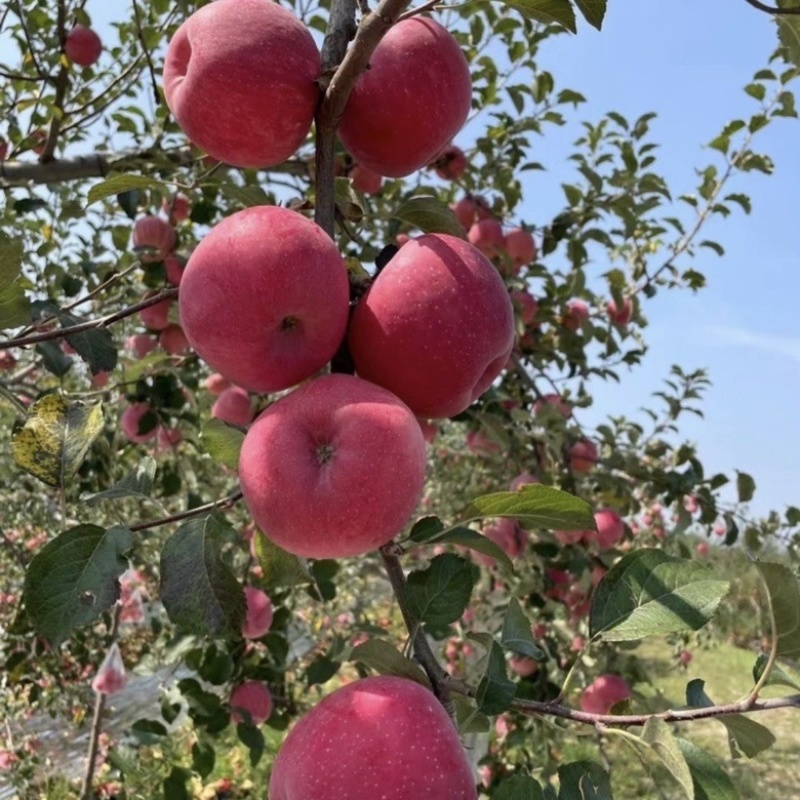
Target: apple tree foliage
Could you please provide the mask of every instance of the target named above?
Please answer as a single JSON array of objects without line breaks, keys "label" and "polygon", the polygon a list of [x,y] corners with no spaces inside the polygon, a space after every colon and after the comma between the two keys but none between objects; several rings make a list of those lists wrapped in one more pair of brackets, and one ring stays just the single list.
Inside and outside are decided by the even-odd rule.
[{"label": "apple tree foliage", "polygon": [[[756,486],[748,474],[710,474],[693,445],[680,439],[680,421],[701,411],[707,375],[675,365],[642,422],[615,415],[592,431],[579,424],[598,381],[620,380],[647,355],[648,300],[663,292],[702,290],[705,280],[694,259],[705,248],[724,258],[723,244],[705,237],[706,224],[716,218],[746,220],[748,174],[773,172],[770,156],[757,148],[761,130],[797,117],[791,85],[798,74],[800,16],[776,16],[781,47],[745,88],[741,115],[721,127],[692,187],[669,187],[660,170],[650,111],[632,120],[614,112],[586,120],[580,88],[563,87],[539,51],[545,40],[602,24],[606,0],[511,0],[450,6],[432,12],[457,38],[472,67],[474,118],[457,142],[468,155],[467,171],[454,182],[427,168],[365,197],[351,185],[349,157],[339,149],[335,175],[317,175],[312,138],[286,163],[261,171],[226,168],[193,149],[169,115],[158,82],[165,46],[177,26],[201,3],[136,0],[105,33],[105,53],[95,67],[75,68],[59,52],[67,21],[91,24],[92,2],[13,0],[0,13],[6,63],[0,64],[6,160],[0,166],[0,366],[2,583],[0,589],[1,713],[18,733],[1,747],[19,785],[35,784],[40,755],[28,751],[20,721],[31,708],[90,725],[91,677],[114,641],[129,669],[145,675],[180,663],[184,678],[109,748],[103,769],[132,791],[138,748],[162,739],[183,709],[194,732],[194,746],[162,776],[165,797],[188,797],[188,784],[211,774],[219,740],[232,731],[226,697],[245,678],[268,683],[275,707],[265,726],[234,726],[257,769],[267,773],[286,726],[319,698],[322,684],[376,672],[401,675],[436,687],[479,761],[480,792],[496,799],[612,797],[616,778],[603,755],[567,763],[555,747],[585,725],[604,725],[602,739],[622,730],[653,782],[668,774],[663,796],[714,800],[739,796],[721,765],[670,723],[717,716],[735,755],[755,756],[773,744],[767,712],[754,721],[742,713],[771,704],[798,705],[796,696],[763,702],[760,690],[770,682],[797,690],[790,668],[799,655],[800,588],[792,565],[800,509],[753,520],[746,511]],[[332,192],[336,202],[336,240],[347,261],[355,297],[392,253],[399,234],[462,232],[450,206],[467,195],[485,197],[491,216],[534,232],[539,255],[507,284],[512,291],[528,290],[538,302],[533,321],[518,320],[518,348],[498,382],[466,412],[442,424],[429,451],[428,482],[419,515],[380,557],[304,562],[281,551],[252,526],[240,501],[235,470],[243,431],[211,417],[206,367],[193,354],[137,353],[135,337],[150,336],[136,311],[148,292],[175,298],[164,264],[131,245],[131,225],[141,214],[168,214],[177,195],[188,199],[189,216],[177,223],[177,255],[184,260],[211,226],[237,209],[279,203],[307,213]],[[637,693],[613,718],[579,710],[579,692],[601,673],[618,672],[635,685],[648,679],[633,645],[651,636],[688,649],[731,601],[729,575],[699,559],[694,546],[708,537],[759,559],[750,569],[756,597],[769,621],[762,649],[753,652],[752,688],[744,699],[722,703],[712,680],[690,682],[679,710]],[[561,210],[551,219],[534,218],[524,198],[537,184],[536,142],[544,135],[574,142]],[[245,582],[267,590],[276,609],[271,631],[254,643],[241,640]],[[594,510],[614,508],[627,522],[622,540],[602,550],[593,539]],[[290,5],[320,40],[328,24],[329,4],[298,0]],[[524,554],[484,535],[495,519],[516,519]],[[119,578],[135,568],[143,617],[125,617]],[[570,468],[570,448],[582,438],[596,443],[598,459],[588,472]],[[137,402],[150,407],[136,425],[144,443],[132,443],[118,424],[123,409]],[[629,297],[633,305],[629,324],[611,324],[604,309]],[[590,317],[577,326],[567,324],[570,300],[586,302]],[[567,419],[541,399],[555,393],[571,405]],[[510,480],[525,472],[542,482],[510,493]],[[275,398],[252,398],[261,410]],[[720,494],[732,482],[735,501]]]}]

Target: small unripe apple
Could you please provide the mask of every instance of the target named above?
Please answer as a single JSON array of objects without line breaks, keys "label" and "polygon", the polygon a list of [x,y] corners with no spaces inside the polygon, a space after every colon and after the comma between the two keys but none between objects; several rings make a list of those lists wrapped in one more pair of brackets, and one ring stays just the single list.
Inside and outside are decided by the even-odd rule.
[{"label": "small unripe apple", "polygon": [[151,263],[163,261],[170,252],[175,248],[176,236],[175,230],[169,223],[157,216],[148,215],[140,218],[134,223],[132,239],[134,250],[142,263]]},{"label": "small unripe apple", "polygon": [[382,186],[383,180],[383,176],[376,172],[361,164],[356,164],[350,169],[349,176],[355,189],[365,194],[375,194],[379,192]]},{"label": "small unripe apple", "polygon": [[77,24],[67,34],[64,43],[64,52],[69,60],[80,66],[92,66],[99,58],[102,51],[102,43],[100,38],[94,30],[83,25]]},{"label": "small unripe apple", "polygon": [[403,177],[430,163],[459,131],[466,121],[471,105],[472,88],[469,66],[455,38],[443,27],[431,19],[417,16],[395,23],[380,41],[370,60],[370,68],[360,75],[348,99],[339,129],[342,144],[355,160],[384,176]]},{"label": "small unripe apple", "polygon": [[486,390],[505,367],[514,342],[513,306],[499,273],[479,251],[459,238],[443,234],[428,234],[406,243],[377,277],[354,311],[349,329],[349,344],[358,375],[390,390],[408,405],[417,416],[435,418],[453,416],[464,410]]},{"label": "small unripe apple", "polygon": [[504,249],[512,263],[514,274],[518,273],[522,267],[532,263],[536,258],[536,248],[535,241],[531,232],[521,228],[509,230],[505,235]]},{"label": "small unripe apple", "polygon": [[319,51],[308,29],[288,10],[277,3],[260,0],[218,0],[200,8],[187,18],[172,37],[167,50],[163,73],[164,92],[168,106],[188,138],[214,158],[237,167],[262,168],[279,164],[291,156],[302,143],[310,130],[319,92],[316,82],[321,70]]},{"label": "small unripe apple", "polygon": [[589,320],[590,312],[588,304],[581,300],[576,300],[568,301],[562,320],[562,324],[568,329],[572,331],[577,331],[585,321]]},{"label": "small unripe apple", "polygon": [[242,634],[246,639],[259,639],[267,633],[272,625],[273,615],[273,608],[269,597],[261,590],[252,586],[248,586],[244,588],[246,604],[246,617],[243,625]]},{"label": "small unripe apple", "polygon": [[349,286],[345,265],[336,245],[321,228],[297,212],[273,206],[257,206],[232,214],[213,228],[192,253],[182,279],[179,300],[180,319],[189,342],[200,358],[236,385],[260,393],[284,390],[311,376],[334,356],[345,334],[349,312]]},{"label": "small unripe apple", "polygon": [[588,713],[604,715],[609,713],[613,706],[632,696],[630,687],[622,677],[612,674],[606,674],[598,677],[584,690],[580,701],[581,709]]},{"label": "small unripe apple", "polygon": [[466,156],[462,150],[457,145],[449,144],[442,152],[438,154],[431,166],[435,169],[436,175],[444,180],[456,181],[463,175],[466,170],[468,164]]},{"label": "small unripe apple", "polygon": [[[159,331],[163,330],[170,324],[169,319],[169,314],[172,303],[172,299],[167,299],[156,304],[144,308],[139,311],[139,317],[142,323],[149,329],[155,331]],[[143,299],[147,299],[157,292],[148,292]]]},{"label": "small unripe apple", "polygon": [[450,717],[430,690],[411,680],[393,676],[378,676],[355,681],[331,693],[298,721],[290,731],[275,759],[269,785],[269,800],[379,800],[477,800],[477,791],[472,770]]},{"label": "small unripe apple", "polygon": [[267,685],[259,681],[247,680],[234,688],[228,701],[231,708],[231,718],[233,722],[238,723],[245,722],[248,715],[252,723],[257,726],[266,721],[272,713],[272,695]]},{"label": "small unripe apple", "polygon": [[614,299],[610,300],[606,306],[606,310],[611,323],[618,326],[623,326],[628,324],[631,320],[633,307],[631,298],[627,297],[623,301],[619,307]]},{"label": "small unripe apple", "polygon": [[624,522],[618,513],[612,509],[603,509],[594,514],[597,531],[597,541],[600,549],[607,549],[613,547],[620,542],[624,535]]},{"label": "small unripe apple", "polygon": [[152,426],[147,426],[147,430],[141,433],[142,419],[147,415],[154,414],[153,410],[147,403],[142,402],[129,405],[122,413],[120,419],[120,427],[129,440],[135,443],[142,443],[154,438],[157,433],[157,419],[153,415]]},{"label": "small unripe apple", "polygon": [[467,237],[469,242],[479,250],[488,258],[495,258],[503,252],[505,240],[500,222],[494,219],[484,219],[476,222],[469,229]]},{"label": "small unripe apple", "polygon": [[222,391],[213,405],[211,411],[211,416],[233,425],[246,426],[253,420],[254,412],[251,400],[247,392],[239,387],[231,387]]},{"label": "small unripe apple", "polygon": [[190,344],[186,335],[182,327],[177,324],[170,324],[161,331],[158,338],[160,346],[168,353],[172,355],[185,355],[190,349]]},{"label": "small unripe apple", "polygon": [[586,473],[592,470],[596,465],[598,458],[598,449],[594,442],[588,439],[581,439],[570,446],[568,453],[568,460],[570,469],[577,474]]},{"label": "small unripe apple", "polygon": [[336,558],[361,555],[386,543],[404,528],[422,493],[427,453],[419,423],[407,406],[385,389],[350,375],[332,374],[318,377],[270,405],[250,427],[240,451],[239,474],[244,499],[256,524],[280,547],[297,555],[314,558]]}]

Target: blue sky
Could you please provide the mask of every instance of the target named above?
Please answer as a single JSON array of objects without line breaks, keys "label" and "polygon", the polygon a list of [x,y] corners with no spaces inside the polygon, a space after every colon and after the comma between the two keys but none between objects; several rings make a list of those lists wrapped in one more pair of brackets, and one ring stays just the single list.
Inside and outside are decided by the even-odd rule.
[{"label": "blue sky", "polygon": [[[732,471],[734,467],[752,473],[759,488],[751,509],[759,513],[800,502],[800,417],[797,412],[800,395],[800,251],[797,234],[800,193],[800,122],[780,119],[757,138],[754,149],[768,153],[776,164],[771,177],[753,173],[741,177],[731,188],[751,195],[753,214],[738,214],[705,230],[724,245],[727,254],[721,259],[708,251],[695,262],[708,278],[708,287],[694,296],[689,291],[665,292],[646,304],[648,353],[642,365],[624,375],[620,385],[596,383],[594,409],[581,415],[582,422],[593,424],[609,413],[633,415],[659,386],[674,362],[688,369],[707,367],[713,384],[706,397],[704,421],[686,417],[681,430],[696,443],[708,470]],[[765,66],[777,43],[773,21],[741,0],[669,0],[611,0],[601,34],[582,24],[578,36],[560,36],[545,45],[538,62],[556,75],[557,85],[581,91],[589,101],[577,111],[577,119],[595,120],[612,109],[632,118],[651,110],[659,114],[652,126],[654,140],[660,143],[658,168],[676,194],[695,189],[694,168],[713,161],[713,152],[704,147],[728,120],[752,114],[756,105],[742,90],[758,69]],[[564,204],[560,184],[572,174],[564,160],[579,129],[572,124],[559,132],[552,128],[537,146],[536,157],[548,166],[548,173],[531,173],[521,218],[544,222]]]},{"label": "blue sky", "polygon": [[[742,469],[754,475],[759,489],[752,507],[758,513],[800,502],[800,417],[796,412],[800,390],[800,323],[796,309],[800,295],[800,273],[795,219],[800,205],[800,122],[782,119],[760,134],[756,149],[770,153],[776,167],[774,176],[746,175],[731,188],[751,194],[754,213],[708,227],[706,234],[721,241],[728,253],[721,259],[707,252],[696,264],[707,275],[709,287],[694,296],[687,292],[665,292],[644,307],[651,326],[645,332],[650,348],[643,364],[624,376],[621,384],[596,383],[594,408],[580,416],[584,425],[600,422],[608,413],[634,415],[668,374],[673,362],[689,369],[708,367],[713,384],[705,403],[706,420],[685,419],[682,431],[697,444],[709,471]],[[612,109],[632,118],[652,110],[660,115],[652,126],[654,139],[661,144],[658,167],[676,194],[695,189],[694,167],[707,164],[714,155],[703,146],[731,119],[753,113],[755,103],[741,91],[757,69],[764,67],[776,44],[774,22],[741,0],[611,0],[602,33],[582,23],[577,36],[559,36],[545,44],[538,62],[555,74],[558,87],[576,89],[589,98],[564,129],[551,128],[535,145],[535,157],[549,167],[547,172],[529,173],[521,218],[542,225],[563,207],[562,181],[573,178],[566,156],[579,132],[577,120],[595,120]],[[102,36],[113,39],[108,24],[121,13],[113,4],[91,2],[86,6]]]}]

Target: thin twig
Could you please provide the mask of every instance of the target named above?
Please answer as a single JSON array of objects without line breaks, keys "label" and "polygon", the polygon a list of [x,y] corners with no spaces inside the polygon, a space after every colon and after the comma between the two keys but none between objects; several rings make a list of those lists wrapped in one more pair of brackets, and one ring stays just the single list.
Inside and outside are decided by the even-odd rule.
[{"label": "thin twig", "polygon": [[[39,160],[44,163],[53,160],[55,150],[64,117],[64,109],[66,96],[69,85],[69,65],[63,62],[56,78],[55,89],[55,95],[53,103],[53,113],[44,146]],[[65,0],[59,0],[57,14],[57,36],[62,49],[66,38],[66,5]]]},{"label": "thin twig", "polygon": [[207,512],[215,510],[224,510],[231,507],[241,500],[243,496],[241,490],[234,493],[220,500],[208,503],[190,510],[178,513],[165,517],[136,524],[136,525],[129,526],[129,530],[134,531],[146,530],[199,516]]},{"label": "thin twig", "polygon": [[790,8],[782,8],[769,6],[758,0],[745,0],[748,4],[757,9],[766,13],[778,16],[785,15],[796,15],[800,14],[800,7]]},{"label": "thin twig", "polygon": [[138,4],[136,0],[132,0],[133,7],[138,37],[141,43],[149,69],[154,98],[156,106],[160,105],[161,101],[158,86],[158,82],[156,78],[156,71],[152,61],[151,55],[147,47],[144,37]]},{"label": "thin twig", "polygon": [[177,297],[178,289],[174,287],[165,289],[150,297],[105,317],[79,323],[73,326],[58,328],[52,330],[8,340],[0,341],[0,350],[15,348],[52,340],[61,339],[83,331],[104,328],[118,321],[165,300]]}]

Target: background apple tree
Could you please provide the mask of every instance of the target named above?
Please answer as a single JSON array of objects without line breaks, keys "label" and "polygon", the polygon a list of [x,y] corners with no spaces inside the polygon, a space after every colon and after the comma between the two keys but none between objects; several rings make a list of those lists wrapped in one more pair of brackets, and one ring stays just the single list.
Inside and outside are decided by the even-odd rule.
[{"label": "background apple tree", "polygon": [[[0,791],[13,784],[24,797],[264,797],[273,759],[289,725],[331,689],[371,673],[397,674],[431,687],[450,712],[469,751],[480,796],[503,800],[587,797],[735,798],[781,741],[780,709],[800,706],[792,668],[800,654],[800,590],[794,565],[800,508],[754,520],[746,512],[756,488],[748,473],[709,474],[694,447],[679,435],[684,415],[700,414],[707,375],[674,366],[641,423],[618,415],[591,431],[579,423],[599,381],[619,380],[646,356],[648,301],[659,293],[704,288],[693,257],[702,248],[725,254],[703,231],[714,217],[746,222],[748,173],[773,171],[769,155],[758,150],[759,132],[797,117],[791,84],[798,74],[800,20],[787,0],[776,9],[748,0],[754,12],[775,14],[781,47],[745,88],[751,113],[726,123],[698,166],[696,186],[673,187],[660,174],[650,114],[583,119],[581,87],[566,87],[538,60],[541,42],[602,25],[606,0],[517,0],[410,8],[405,0],[383,0],[372,10],[349,0],[286,2],[323,47],[322,93],[315,131],[289,160],[269,170],[231,169],[194,148],[169,114],[161,89],[162,62],[169,37],[202,2],[134,0],[103,35],[100,61],[84,68],[65,56],[63,45],[75,23],[91,27],[92,2],[12,0],[0,12],[2,111],[0,158],[0,361],[1,481],[0,694]],[[516,308],[517,344],[505,370],[487,393],[462,414],[429,428],[428,479],[418,514],[391,544],[364,558],[304,561],[282,551],[252,525],[237,485],[238,452],[248,423],[277,397],[229,393],[187,347],[175,304],[185,261],[210,227],[241,208],[280,204],[314,217],[346,256],[354,301],[407,237],[435,231],[461,236],[481,218],[533,232],[537,251],[520,264],[500,245],[493,256]],[[335,121],[358,72],[337,70],[346,52],[364,64],[388,26],[409,13],[430,13],[458,39],[473,72],[473,114],[450,154],[405,179],[368,180],[335,140]],[[530,219],[522,200],[537,180],[536,141],[544,135],[575,141],[561,212],[552,219]],[[230,692],[249,679],[268,685],[273,705],[268,719],[231,721]],[[84,764],[67,768],[31,721],[47,715],[86,742]],[[274,612],[267,631],[243,639],[245,585],[267,592]],[[693,664],[725,661],[736,646],[736,678],[716,670],[686,682]],[[124,668],[137,714],[114,723]],[[732,481],[739,502],[723,502],[719,491]],[[352,371],[347,352],[338,353],[333,370]],[[134,691],[156,675],[161,692]]]}]

